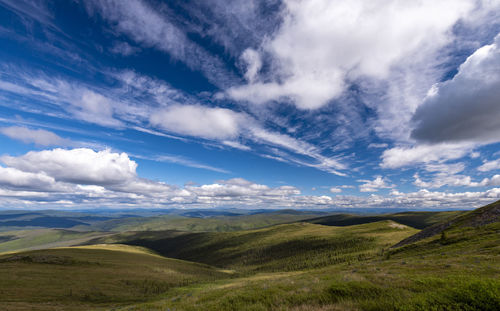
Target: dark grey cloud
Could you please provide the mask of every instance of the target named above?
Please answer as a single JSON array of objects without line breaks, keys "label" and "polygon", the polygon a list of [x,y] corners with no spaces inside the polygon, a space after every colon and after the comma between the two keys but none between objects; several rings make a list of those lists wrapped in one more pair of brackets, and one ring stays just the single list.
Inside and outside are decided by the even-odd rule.
[{"label": "dark grey cloud", "polygon": [[411,136],[416,140],[429,143],[450,142],[468,142],[484,143],[500,141],[500,35],[498,35],[493,44],[484,46],[471,55],[460,67],[458,73],[453,79],[435,86],[426,99],[422,106],[418,108],[413,118],[417,125]]}]

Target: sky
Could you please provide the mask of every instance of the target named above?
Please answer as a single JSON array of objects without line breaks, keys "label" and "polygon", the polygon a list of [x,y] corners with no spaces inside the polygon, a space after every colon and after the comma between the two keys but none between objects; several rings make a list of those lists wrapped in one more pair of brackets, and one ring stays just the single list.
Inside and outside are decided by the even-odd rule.
[{"label": "sky", "polygon": [[156,0],[88,0],[82,1],[0,0],[0,209],[171,208],[294,208],[301,209],[362,208],[455,209],[473,208],[500,199],[500,0],[373,0],[253,0],[160,1]]}]

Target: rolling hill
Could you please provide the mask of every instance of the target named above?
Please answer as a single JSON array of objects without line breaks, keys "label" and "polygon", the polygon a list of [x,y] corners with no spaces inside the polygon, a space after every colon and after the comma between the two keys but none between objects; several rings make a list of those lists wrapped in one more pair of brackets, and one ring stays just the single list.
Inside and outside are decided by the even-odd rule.
[{"label": "rolling hill", "polygon": [[461,211],[447,211],[445,212],[406,212],[390,214],[370,215],[335,214],[306,220],[306,221],[311,223],[332,226],[348,226],[381,221],[386,220],[390,220],[418,229],[423,229],[434,224],[439,223],[445,220],[467,212]]},{"label": "rolling hill", "polygon": [[106,310],[119,306],[148,300],[174,287],[187,285],[197,282],[206,282],[231,276],[230,274],[205,265],[165,258],[143,248],[121,245],[96,245],[90,246],[31,251],[0,256],[0,304],[3,310],[95,310],[99,309]]},{"label": "rolling hill", "polygon": [[261,229],[232,232],[206,232],[192,233],[177,231],[161,231],[129,232],[107,236],[90,240],[87,244],[98,243],[118,243],[146,247],[164,256],[208,264],[227,269],[236,269],[240,271],[289,271],[320,267],[336,263],[357,261],[373,256],[402,239],[418,231],[415,229],[389,221],[345,227],[324,226],[306,223],[298,223],[279,225]]},{"label": "rolling hill", "polygon": [[476,228],[500,221],[500,201],[498,201],[493,203],[469,212],[463,213],[456,216],[440,222],[433,225],[412,236],[405,239],[396,244],[394,247],[398,247],[410,244],[436,235],[448,231],[456,231],[460,228],[472,227]]},{"label": "rolling hill", "polygon": [[[23,251],[0,254],[0,304],[4,310],[214,310],[415,310],[500,310],[500,224],[498,213],[499,202],[468,212],[444,213],[404,213],[374,216],[383,217],[375,222],[373,216],[351,216],[335,220],[344,222],[341,226],[323,225],[304,221],[268,226],[264,228],[223,232],[164,230],[112,232],[81,232],[66,230],[42,229],[39,241],[28,236],[32,230],[4,233],[2,244],[15,242],[33,247],[53,247],[50,243],[72,243],[82,238],[79,246]],[[226,216],[195,218],[195,223],[221,217],[245,217],[254,215]],[[421,231],[401,223],[411,223],[425,228]],[[347,222],[360,222],[363,218],[365,223],[352,225]]]}]

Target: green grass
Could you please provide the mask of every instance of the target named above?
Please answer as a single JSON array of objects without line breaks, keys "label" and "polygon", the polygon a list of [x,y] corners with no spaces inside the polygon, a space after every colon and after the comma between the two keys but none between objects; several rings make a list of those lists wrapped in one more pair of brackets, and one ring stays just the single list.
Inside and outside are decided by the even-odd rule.
[{"label": "green grass", "polygon": [[174,231],[139,232],[129,232],[97,239],[88,243],[120,243],[147,247],[167,257],[182,259],[240,271],[292,271],[322,267],[328,265],[363,260],[381,252],[383,248],[387,248],[402,239],[417,232],[415,229],[397,224],[391,221],[374,223],[347,227],[336,227],[302,223],[279,225],[263,229],[233,232],[212,232],[190,233]]},{"label": "green grass", "polygon": [[391,214],[373,215],[362,215],[338,214],[315,218],[307,220],[306,221],[311,223],[334,226],[348,226],[381,221],[386,220],[391,220],[418,229],[422,229],[450,218],[466,213],[463,211],[448,211],[444,212],[408,212]]},{"label": "green grass", "polygon": [[34,230],[24,230],[4,232],[0,232],[0,253],[23,250],[52,248],[55,247],[70,246],[80,244],[90,239],[108,234],[104,232],[83,232],[60,229],[36,229]]},{"label": "green grass", "polygon": [[260,273],[242,278],[223,280],[209,284],[191,286],[173,289],[163,295],[163,299],[128,307],[128,310],[268,310],[500,310],[500,267],[498,259],[500,254],[500,223],[494,223],[478,229],[465,229],[451,232],[446,241],[442,241],[439,236],[420,242],[415,246],[398,249],[365,260],[342,263],[305,271],[270,273]]},{"label": "green grass", "polygon": [[221,216],[205,218],[197,218],[174,215],[168,215],[152,217],[143,217],[116,219],[107,221],[91,226],[90,229],[102,231],[116,231],[120,232],[131,231],[172,230],[199,232],[209,231],[214,232],[223,232],[245,230],[267,227],[272,225],[295,222],[317,216],[318,215],[314,213],[278,211],[276,212],[264,213],[251,215],[231,216]]},{"label": "green grass", "polygon": [[[479,210],[459,216],[459,220],[442,234],[437,234],[399,248],[390,247],[419,231],[389,220],[342,227],[326,226],[304,222],[278,225],[259,229],[230,232],[186,232],[171,230],[159,231],[124,232],[91,239],[87,243],[114,243],[24,252],[0,256],[0,307],[7,310],[86,310],[103,309],[126,310],[218,310],[409,310],[500,310],[500,222],[481,222],[494,212],[490,209],[486,215]],[[5,239],[13,239],[8,234]]]},{"label": "green grass", "polygon": [[197,282],[206,282],[227,277],[231,275],[205,265],[165,258],[143,249],[129,246],[107,246],[99,245],[95,246],[32,251],[0,256],[0,304],[3,310],[22,310],[35,308],[37,310],[75,310],[108,309],[112,307],[148,300],[175,287],[188,285]]}]

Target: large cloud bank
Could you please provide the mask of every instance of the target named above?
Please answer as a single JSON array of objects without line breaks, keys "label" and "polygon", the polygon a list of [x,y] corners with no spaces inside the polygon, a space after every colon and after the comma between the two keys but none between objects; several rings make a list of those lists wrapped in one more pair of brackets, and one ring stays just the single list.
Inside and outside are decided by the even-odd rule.
[{"label": "large cloud bank", "polygon": [[[205,207],[282,208],[327,208],[400,207],[423,208],[442,208],[453,207],[468,208],[477,206],[500,197],[500,188],[494,188],[484,192],[444,193],[424,190],[410,193],[402,193],[395,190],[388,196],[371,195],[367,197],[302,195],[298,188],[288,185],[273,187],[238,178],[217,181],[213,184],[177,186],[142,178],[136,172],[137,164],[125,153],[116,153],[109,150],[96,151],[86,148],[58,149],[38,151],[32,151],[20,156],[2,156],[0,161],[7,166],[0,166],[0,195],[3,207],[32,207],[48,206],[52,208],[77,206],[90,208],[95,207]],[[383,188],[395,188],[380,177],[373,180],[361,180],[360,191],[372,192]]]}]

